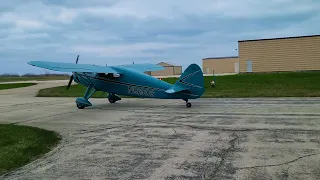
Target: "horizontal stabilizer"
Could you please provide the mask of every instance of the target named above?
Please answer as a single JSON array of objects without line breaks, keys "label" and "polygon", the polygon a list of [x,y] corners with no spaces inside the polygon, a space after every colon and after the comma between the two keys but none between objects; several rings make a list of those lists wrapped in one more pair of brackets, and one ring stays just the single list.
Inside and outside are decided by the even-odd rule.
[{"label": "horizontal stabilizer", "polygon": [[169,89],[164,92],[169,93],[171,94],[177,92],[173,89]]},{"label": "horizontal stabilizer", "polygon": [[183,88],[176,85],[174,85],[169,89],[164,92],[171,94],[179,92],[190,92],[189,89],[190,88]]},{"label": "horizontal stabilizer", "polygon": [[95,65],[85,64],[68,63],[58,62],[37,61],[31,61],[27,63],[33,66],[34,66],[51,70],[55,71],[68,72],[84,72],[103,73],[113,73],[122,74],[111,68],[113,67]]}]

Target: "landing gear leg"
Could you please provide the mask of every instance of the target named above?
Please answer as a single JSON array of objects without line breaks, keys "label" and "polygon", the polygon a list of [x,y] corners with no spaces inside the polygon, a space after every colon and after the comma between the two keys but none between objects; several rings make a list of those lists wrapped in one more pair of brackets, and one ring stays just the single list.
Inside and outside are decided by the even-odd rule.
[{"label": "landing gear leg", "polygon": [[186,103],[186,107],[190,108],[192,105],[189,101],[188,103],[188,99],[185,99]]},{"label": "landing gear leg", "polygon": [[92,104],[87,100],[92,97],[92,96],[96,91],[97,90],[93,89],[92,85],[89,85],[84,95],[84,97],[78,98],[76,100],[76,104],[79,109],[84,109],[85,107],[92,106]]}]

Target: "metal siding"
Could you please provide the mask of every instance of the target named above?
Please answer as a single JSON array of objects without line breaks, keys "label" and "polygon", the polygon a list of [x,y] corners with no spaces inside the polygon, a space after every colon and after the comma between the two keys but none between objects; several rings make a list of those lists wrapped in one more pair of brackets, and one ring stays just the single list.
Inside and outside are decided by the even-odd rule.
[{"label": "metal siding", "polygon": [[[213,73],[213,69],[215,74],[226,73],[235,73],[235,63],[239,62],[237,57],[232,57],[234,58],[223,58],[217,59],[219,58],[209,59],[210,58],[203,60],[202,61],[203,70],[205,74],[209,74]],[[207,70],[208,68],[210,72],[207,72]]]},{"label": "metal siding", "polygon": [[182,73],[182,67],[180,66],[175,66],[174,69],[174,75],[181,75]]},{"label": "metal siding", "polygon": [[151,74],[153,76],[164,76],[177,75],[181,75],[182,73],[182,67],[180,66],[171,66],[167,67],[163,67],[165,68],[164,70],[156,71],[152,71]]},{"label": "metal siding", "polygon": [[235,65],[235,73],[239,73],[239,62],[236,62]]},{"label": "metal siding", "polygon": [[312,70],[320,70],[320,36],[315,36],[313,37],[294,38],[282,39],[269,40],[251,41],[239,42],[239,48],[240,72],[246,72],[246,60],[252,60],[252,71],[255,72],[289,71]]},{"label": "metal siding", "polygon": [[164,70],[156,71],[151,72],[151,75],[154,76],[164,76],[173,75],[173,67],[165,67],[165,69]]}]

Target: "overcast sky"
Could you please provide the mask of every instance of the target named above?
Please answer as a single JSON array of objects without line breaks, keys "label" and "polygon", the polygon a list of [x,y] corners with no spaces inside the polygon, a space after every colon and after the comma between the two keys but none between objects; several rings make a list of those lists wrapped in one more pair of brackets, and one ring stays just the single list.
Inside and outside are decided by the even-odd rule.
[{"label": "overcast sky", "polygon": [[0,73],[40,73],[44,71],[26,64],[29,60],[36,60],[70,62],[75,63],[77,54],[80,54],[79,63],[90,63],[104,65],[112,65],[149,62],[156,63],[163,61],[185,67],[192,62],[201,65],[201,59],[206,57],[227,56],[237,55],[237,41],[247,39],[307,35],[320,33],[320,0],[156,0],[44,0],[7,0],[0,3],[0,59],[1,63]]}]

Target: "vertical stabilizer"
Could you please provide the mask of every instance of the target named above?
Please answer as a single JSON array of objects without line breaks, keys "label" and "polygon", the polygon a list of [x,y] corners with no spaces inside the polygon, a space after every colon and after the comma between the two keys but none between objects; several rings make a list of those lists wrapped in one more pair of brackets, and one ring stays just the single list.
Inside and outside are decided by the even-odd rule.
[{"label": "vertical stabilizer", "polygon": [[190,64],[180,77],[171,88],[166,91],[168,93],[187,92],[200,97],[204,92],[204,80],[203,73],[200,67],[196,64]]}]

